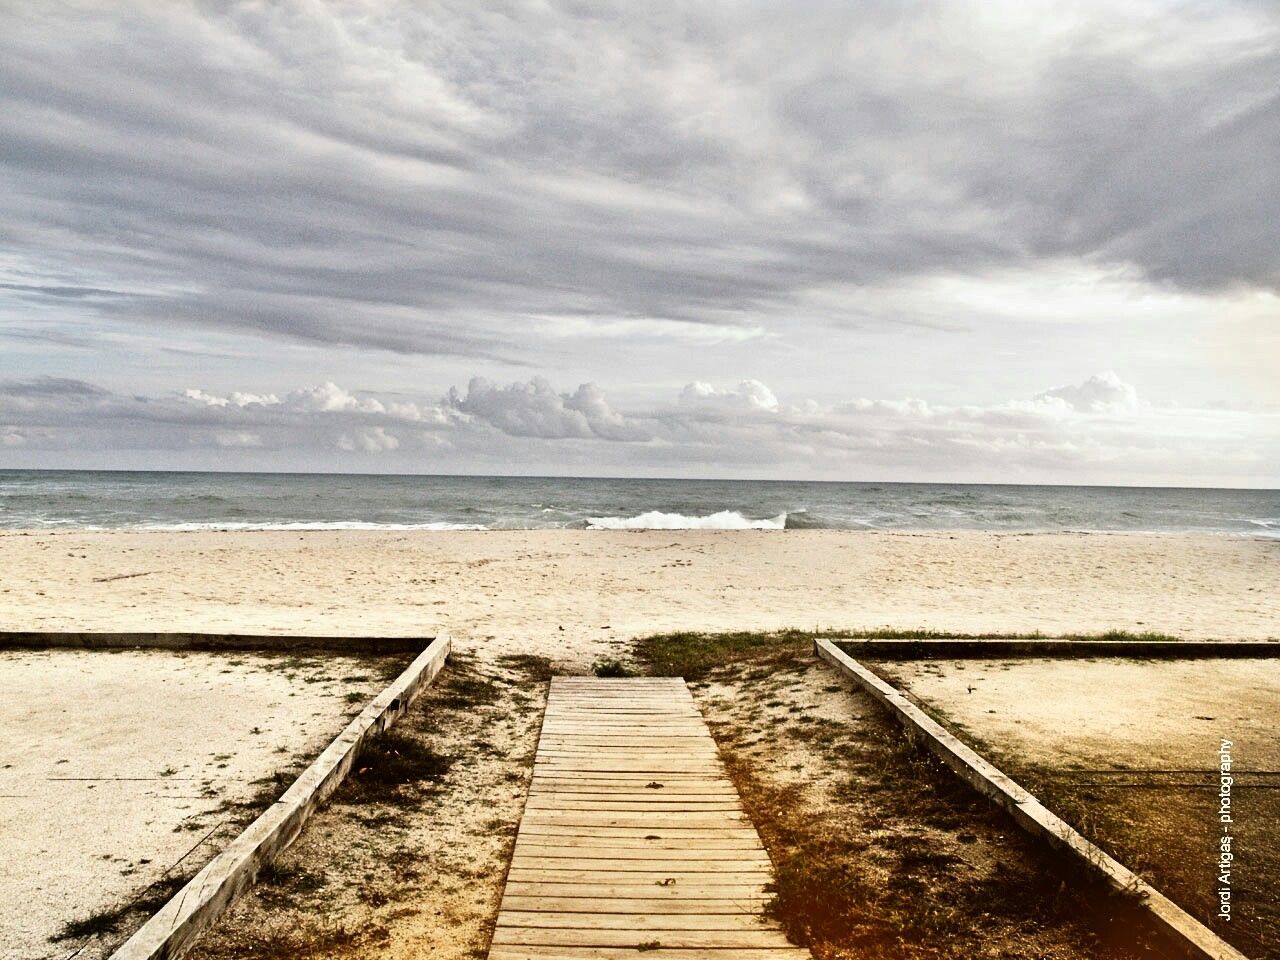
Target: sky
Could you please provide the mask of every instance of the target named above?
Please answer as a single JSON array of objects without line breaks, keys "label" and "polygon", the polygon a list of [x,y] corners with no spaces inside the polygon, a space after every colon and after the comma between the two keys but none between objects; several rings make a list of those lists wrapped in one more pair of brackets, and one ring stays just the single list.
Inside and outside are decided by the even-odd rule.
[{"label": "sky", "polygon": [[1267,0],[1055,2],[676,3],[500,2],[0,3],[0,467],[299,470],[1280,487],[1280,6]]}]

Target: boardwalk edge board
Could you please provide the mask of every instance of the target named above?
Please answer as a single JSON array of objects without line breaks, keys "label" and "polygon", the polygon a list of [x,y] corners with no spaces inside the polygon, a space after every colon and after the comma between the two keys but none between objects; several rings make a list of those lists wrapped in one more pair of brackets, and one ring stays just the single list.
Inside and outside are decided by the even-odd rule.
[{"label": "boardwalk edge board", "polygon": [[62,631],[0,631],[0,649],[18,650],[31,649],[138,649],[216,651],[234,651],[325,652],[364,655],[418,652],[423,649],[423,637],[355,636],[351,635],[250,634],[206,632],[144,632]]},{"label": "boardwalk edge board", "polygon": [[903,660],[930,659],[973,659],[1011,657],[1086,658],[1105,657],[1164,659],[1280,658],[1280,642],[1266,640],[1248,641],[1176,640],[1095,640],[1041,639],[957,639],[940,638],[936,639],[842,639],[814,641],[818,643],[832,643],[848,655],[874,659]]},{"label": "boardwalk edge board", "polygon": [[1104,880],[1113,889],[1135,897],[1158,931],[1188,956],[1197,960],[1247,960],[1246,956],[1221,938],[1086,838],[1048,809],[1032,794],[929,717],[902,692],[850,656],[830,640],[815,640],[815,654],[852,679],[893,714],[902,725],[919,736],[920,742],[966,782],[1010,813],[1021,828],[1046,842],[1069,862]]},{"label": "boardwalk edge board", "polygon": [[294,841],[309,818],[345,779],[362,746],[370,738],[390,728],[443,668],[452,646],[448,632],[440,631],[426,646],[411,664],[353,719],[274,804],[270,806],[112,954],[110,960],[175,960],[189,950],[198,936],[215,921],[255,879],[259,871]]}]

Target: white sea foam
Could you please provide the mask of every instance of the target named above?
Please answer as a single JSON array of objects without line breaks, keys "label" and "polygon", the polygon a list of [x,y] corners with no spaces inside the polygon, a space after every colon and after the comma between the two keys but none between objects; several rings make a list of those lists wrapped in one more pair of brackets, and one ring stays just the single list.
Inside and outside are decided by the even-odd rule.
[{"label": "white sea foam", "polygon": [[757,529],[780,530],[785,528],[787,516],[784,512],[773,518],[751,519],[736,511],[722,511],[704,516],[690,516],[677,513],[666,513],[658,511],[650,511],[631,517],[620,517],[612,516],[588,518],[588,529],[614,530],[639,529]]},{"label": "white sea foam", "polygon": [[165,524],[139,524],[135,529],[189,532],[208,530],[225,531],[300,531],[355,530],[409,531],[416,530],[444,531],[481,530],[487,529],[484,525],[456,523],[442,521],[415,523],[385,523],[357,521],[249,522],[212,521]]}]

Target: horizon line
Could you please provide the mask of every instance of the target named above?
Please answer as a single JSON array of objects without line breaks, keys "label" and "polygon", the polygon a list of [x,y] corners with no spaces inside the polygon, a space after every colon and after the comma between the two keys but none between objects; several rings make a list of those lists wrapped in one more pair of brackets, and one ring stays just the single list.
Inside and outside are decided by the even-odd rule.
[{"label": "horizon line", "polygon": [[1120,483],[1014,482],[914,480],[852,480],[719,477],[640,476],[497,473],[420,473],[341,471],[123,468],[39,467],[0,467],[0,473],[97,473],[240,476],[375,477],[450,479],[481,479],[672,482],[701,483],[764,483],[787,484],[866,485],[1009,487],[1037,487],[1089,489],[1203,490],[1280,493],[1280,487],[1270,486],[1245,487],[1231,486]]}]

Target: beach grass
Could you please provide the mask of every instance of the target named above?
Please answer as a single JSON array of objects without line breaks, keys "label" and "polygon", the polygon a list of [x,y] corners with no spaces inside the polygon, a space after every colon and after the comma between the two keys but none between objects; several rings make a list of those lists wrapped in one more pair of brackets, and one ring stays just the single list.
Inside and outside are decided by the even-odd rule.
[{"label": "beach grass", "polygon": [[973,634],[924,628],[905,629],[808,630],[794,628],[777,631],[702,632],[688,631],[651,635],[637,640],[634,647],[634,658],[652,674],[662,676],[680,676],[688,680],[700,680],[717,667],[746,660],[767,659],[770,654],[788,655],[818,639],[953,640],[1042,640],[1047,639],[1081,641],[1180,641],[1180,637],[1160,632],[1138,632],[1116,629],[1095,633],[1048,635],[1039,632],[1023,633],[991,633]]}]

